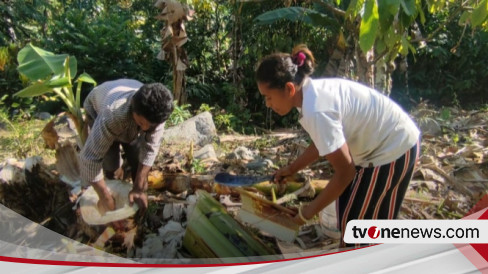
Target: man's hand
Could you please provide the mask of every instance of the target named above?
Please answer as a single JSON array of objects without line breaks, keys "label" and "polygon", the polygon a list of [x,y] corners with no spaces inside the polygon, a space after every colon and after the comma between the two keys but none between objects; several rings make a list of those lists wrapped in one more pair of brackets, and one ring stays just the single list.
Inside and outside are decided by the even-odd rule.
[{"label": "man's hand", "polygon": [[129,200],[131,207],[135,201],[142,213],[144,213],[148,206],[147,196],[145,191],[147,190],[147,179],[149,171],[151,167],[145,165],[139,164],[138,168],[133,185],[133,189],[129,193]]},{"label": "man's hand", "polygon": [[101,181],[93,182],[92,185],[97,194],[99,198],[99,200],[97,204],[98,209],[101,215],[104,215],[106,211],[111,211],[115,209],[115,201],[106,185],[104,180],[99,180]]},{"label": "man's hand", "polygon": [[145,191],[134,189],[132,189],[129,193],[129,202],[131,206],[132,206],[134,202],[138,205],[140,211],[141,210],[143,212],[147,209],[148,205],[147,196],[145,192]]},{"label": "man's hand", "polygon": [[123,167],[119,167],[114,173],[114,179],[119,180],[123,180],[124,178],[124,171]]}]

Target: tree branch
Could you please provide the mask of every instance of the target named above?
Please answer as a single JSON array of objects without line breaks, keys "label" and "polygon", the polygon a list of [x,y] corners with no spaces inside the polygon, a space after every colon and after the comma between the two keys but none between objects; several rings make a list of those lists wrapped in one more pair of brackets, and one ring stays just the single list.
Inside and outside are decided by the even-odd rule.
[{"label": "tree branch", "polygon": [[466,1],[460,5],[450,16],[444,23],[444,24],[437,26],[439,27],[429,34],[427,38],[414,39],[410,41],[411,43],[428,42],[432,40],[436,34],[446,27],[447,24],[453,20],[462,12],[467,9],[463,5],[469,1]]},{"label": "tree branch", "polygon": [[345,18],[345,16],[346,12],[331,5],[327,3],[323,2],[319,0],[311,0],[311,2],[316,3],[326,8],[326,9],[330,11],[334,14],[340,17]]}]

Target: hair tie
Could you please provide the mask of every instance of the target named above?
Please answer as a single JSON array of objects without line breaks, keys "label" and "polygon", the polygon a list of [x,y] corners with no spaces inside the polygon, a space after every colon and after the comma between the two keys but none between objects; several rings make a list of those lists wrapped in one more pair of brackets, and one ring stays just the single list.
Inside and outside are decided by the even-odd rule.
[{"label": "hair tie", "polygon": [[301,67],[303,65],[306,58],[306,55],[302,52],[301,51],[297,53],[293,59],[295,64],[298,66],[296,67]]}]

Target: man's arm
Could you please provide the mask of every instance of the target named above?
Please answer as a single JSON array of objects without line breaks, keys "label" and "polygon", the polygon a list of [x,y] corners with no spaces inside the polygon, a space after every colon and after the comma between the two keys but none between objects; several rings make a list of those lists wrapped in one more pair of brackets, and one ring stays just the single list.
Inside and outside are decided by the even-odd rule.
[{"label": "man's arm", "polygon": [[146,210],[148,205],[146,192],[147,190],[147,182],[148,174],[151,168],[150,166],[139,164],[137,172],[135,177],[135,181],[133,183],[133,189],[129,193],[129,201],[131,205],[135,202],[142,211]]},{"label": "man's arm", "polygon": [[105,212],[115,210],[115,202],[106,184],[104,179],[98,181],[90,183],[93,187],[99,198],[99,200],[97,204],[100,214],[104,214]]},{"label": "man's arm", "polygon": [[114,129],[117,128],[115,121],[116,120],[98,117],[94,122],[85,144],[80,154],[80,163],[81,179],[85,182],[90,183],[94,188],[99,198],[98,206],[101,213],[115,209],[115,204],[112,196],[106,185],[103,174],[102,166],[103,158],[114,141],[115,140]]}]

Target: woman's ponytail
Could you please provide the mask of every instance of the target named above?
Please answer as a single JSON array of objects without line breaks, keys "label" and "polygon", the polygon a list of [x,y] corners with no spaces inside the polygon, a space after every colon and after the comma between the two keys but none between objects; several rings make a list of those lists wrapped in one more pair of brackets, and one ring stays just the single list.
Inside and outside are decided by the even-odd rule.
[{"label": "woman's ponytail", "polygon": [[256,71],[256,78],[257,82],[268,83],[270,88],[284,88],[287,82],[292,82],[296,85],[301,86],[304,79],[313,73],[315,64],[315,60],[313,55],[306,45],[301,44],[294,47],[291,54],[281,53],[274,53],[263,58],[259,64]]},{"label": "woman's ponytail", "polygon": [[311,75],[313,73],[315,65],[315,59],[312,53],[305,44],[301,44],[294,47],[291,54],[292,61],[297,67],[297,71],[294,78],[294,83],[298,85],[302,84],[304,78]]}]

